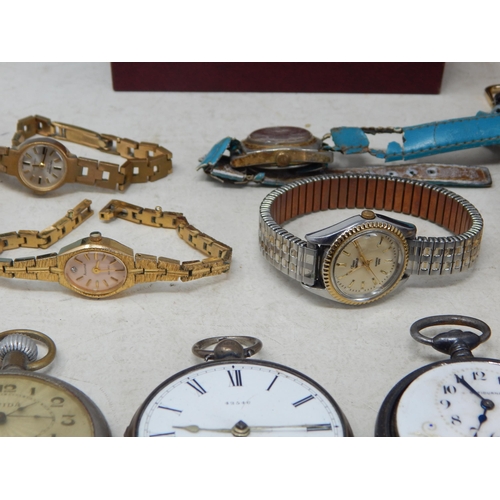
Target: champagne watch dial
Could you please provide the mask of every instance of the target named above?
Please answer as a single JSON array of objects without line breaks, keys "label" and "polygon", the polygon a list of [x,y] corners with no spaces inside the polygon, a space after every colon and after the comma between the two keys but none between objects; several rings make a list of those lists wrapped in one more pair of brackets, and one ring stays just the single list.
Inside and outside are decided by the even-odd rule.
[{"label": "champagne watch dial", "polygon": [[475,359],[470,361],[450,363],[438,366],[424,373],[414,380],[403,393],[398,404],[396,416],[396,423],[399,436],[488,437],[500,436],[500,363]]},{"label": "champagne watch dial", "polygon": [[154,391],[139,411],[133,432],[138,436],[161,437],[194,437],[198,436],[215,437],[243,437],[248,436],[265,437],[296,436],[339,437],[349,433],[341,412],[331,397],[312,380],[293,370],[272,362],[248,361],[218,361],[188,369],[169,379]]},{"label": "champagne watch dial", "polygon": [[354,305],[378,299],[393,289],[399,282],[407,266],[408,258],[408,246],[402,234],[395,228],[377,227],[377,224],[367,224],[346,232],[334,244],[330,249],[326,257],[323,272],[323,277],[327,288],[334,297],[343,302]]},{"label": "champagne watch dial", "polygon": [[97,295],[106,294],[115,290],[124,284],[127,277],[127,270],[125,264],[116,256],[105,251],[83,251],[69,258],[65,266],[64,272],[66,278],[71,285],[79,291],[90,293]]},{"label": "champagne watch dial", "polygon": [[45,144],[34,144],[26,148],[21,154],[18,166],[19,179],[28,187],[36,191],[43,192],[50,191],[57,188],[64,183],[67,172],[67,165],[65,157],[60,150],[49,143]]},{"label": "champagne watch dial", "polygon": [[60,386],[45,379],[41,379],[34,375],[3,373],[0,376],[0,436],[63,437],[68,436],[94,436],[94,428],[90,416],[82,403],[71,392]]}]

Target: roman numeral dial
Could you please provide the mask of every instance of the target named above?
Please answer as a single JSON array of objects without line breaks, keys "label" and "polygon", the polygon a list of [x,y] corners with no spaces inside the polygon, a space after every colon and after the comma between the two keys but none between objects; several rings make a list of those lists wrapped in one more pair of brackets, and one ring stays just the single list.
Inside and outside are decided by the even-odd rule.
[{"label": "roman numeral dial", "polygon": [[341,436],[347,433],[344,417],[330,396],[311,381],[292,369],[269,363],[247,360],[235,362],[217,361],[193,367],[169,379],[152,393],[136,417],[135,429],[136,435],[160,437],[174,437],[205,436],[209,437],[284,436]]}]

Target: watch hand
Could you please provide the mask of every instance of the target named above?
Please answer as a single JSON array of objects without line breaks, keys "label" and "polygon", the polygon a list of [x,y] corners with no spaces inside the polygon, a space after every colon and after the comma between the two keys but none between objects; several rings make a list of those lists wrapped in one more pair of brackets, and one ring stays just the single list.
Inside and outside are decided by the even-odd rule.
[{"label": "watch hand", "polygon": [[21,411],[28,407],[32,406],[33,405],[38,403],[36,401],[25,406],[16,408],[16,409],[11,412],[7,414],[5,414],[5,416],[9,416],[18,411]]},{"label": "watch hand", "polygon": [[41,418],[45,418],[54,420],[54,417],[50,416],[36,415],[14,415],[11,414],[7,415],[16,418],[34,418],[38,419]]},{"label": "watch hand", "polygon": [[103,269],[93,268],[92,271],[95,274],[103,273],[107,273],[111,271],[110,269]]},{"label": "watch hand", "polygon": [[299,424],[299,425],[265,426],[250,426],[251,430],[260,431],[286,430],[296,430],[298,431],[306,429],[308,431],[316,431],[331,430],[332,428],[331,424]]},{"label": "watch hand", "polygon": [[265,426],[249,426],[241,421],[230,429],[202,428],[196,425],[180,426],[173,426],[174,429],[181,429],[193,433],[204,431],[226,433],[231,433],[234,435],[243,435],[242,432],[247,436],[252,431],[268,431],[281,430],[300,431],[305,429],[309,431],[316,431],[331,430],[332,428],[331,424],[309,424]]},{"label": "watch hand", "polygon": [[481,407],[486,411],[494,408],[495,406],[493,401],[492,400],[483,398],[469,383],[465,381],[464,377],[459,377],[456,375],[457,382],[462,384],[463,385],[472,393],[481,399]]},{"label": "watch hand", "polygon": [[345,274],[341,276],[339,276],[339,279],[341,279],[362,268],[364,266],[357,266],[359,267],[355,267],[350,270]]},{"label": "watch hand", "polygon": [[47,148],[44,147],[44,150],[42,162],[39,164],[44,167],[45,165],[46,158],[47,154]]},{"label": "watch hand", "polygon": [[478,433],[482,425],[487,419],[486,413],[488,410],[488,408],[486,408],[482,407],[484,408],[484,412],[478,416],[479,424],[474,435],[474,437],[478,437]]},{"label": "watch hand", "polygon": [[357,241],[353,241],[353,243],[358,252],[363,264],[363,266],[367,268],[371,273],[374,277],[376,281],[380,284],[380,281],[370,266],[371,261],[367,260],[362,252],[358,242]]},{"label": "watch hand", "polygon": [[192,433],[197,433],[201,431],[206,431],[224,433],[231,433],[233,429],[220,429],[206,428],[202,428],[196,425],[190,425],[186,426],[173,426],[174,429],[180,429],[185,430]]}]

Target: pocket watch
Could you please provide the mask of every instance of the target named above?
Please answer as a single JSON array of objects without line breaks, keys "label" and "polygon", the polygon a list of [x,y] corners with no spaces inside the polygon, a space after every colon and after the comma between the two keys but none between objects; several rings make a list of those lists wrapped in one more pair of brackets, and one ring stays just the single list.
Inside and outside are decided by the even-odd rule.
[{"label": "pocket watch", "polygon": [[[149,226],[175,229],[179,237],[208,257],[202,260],[181,262],[177,260],[136,253],[130,248],[112,239],[103,237],[100,232],[92,232],[89,236],[62,248],[60,252],[33,257],[19,258],[15,260],[0,258],[0,277],[30,279],[57,282],[75,292],[90,298],[105,298],[123,291],[139,283],[162,281],[190,281],[227,272],[230,267],[232,249],[198,230],[188,222],[182,213],[163,212],[159,206],[153,210],[144,208],[117,200],[113,200],[100,211],[100,219],[107,221],[117,218]],[[91,200],[84,200],[55,224],[42,231],[22,231],[0,234],[0,251],[21,247],[36,248],[47,248],[66,235],[92,215]]]},{"label": "pocket watch", "polygon": [[[490,337],[491,331],[487,324],[477,319],[464,316],[444,315],[424,318],[411,325],[410,333],[415,340],[451,357],[447,360],[435,362],[416,370],[405,377],[389,392],[382,405],[377,418],[375,433],[376,437],[408,437],[415,436],[438,437],[500,437],[500,360],[474,357],[471,351]],[[431,337],[420,332],[426,328],[447,325],[446,330]],[[463,326],[477,330],[480,334],[455,328],[450,331],[450,327]]]},{"label": "pocket watch", "polygon": [[339,407],[330,395],[312,379],[291,368],[272,362],[246,359],[261,350],[262,343],[254,337],[236,336],[203,339],[193,346],[193,353],[207,361],[205,365],[197,365],[177,373],[158,386],[147,398],[136,413],[125,433],[126,437],[265,437],[302,436],[333,437],[352,436],[351,428]]},{"label": "pocket watch", "polygon": [[[38,331],[16,329],[0,333],[0,437],[106,437],[112,435],[104,416],[90,398],[72,385],[50,376],[33,372],[50,364],[55,357],[56,349],[54,342],[46,335]],[[47,353],[39,360],[37,343],[43,344],[47,349]]]},{"label": "pocket watch", "polygon": [[[385,296],[413,274],[431,276],[450,275],[468,270],[478,257],[483,227],[482,217],[474,206],[458,195],[441,187],[406,179],[377,176],[352,175],[346,176],[320,175],[293,182],[276,189],[266,196],[260,206],[259,240],[262,253],[271,264],[283,273],[300,282],[307,290],[329,299],[351,305],[367,304]],[[306,234],[304,241],[281,227],[284,223],[296,217],[323,210],[344,208],[362,208],[361,215],[352,217],[326,228]],[[438,237],[418,237],[416,225],[377,213],[372,210],[393,211],[428,220],[447,229],[454,236]]]},{"label": "pocket watch", "polygon": [[[12,148],[0,147],[0,172],[17,177],[22,184],[36,193],[42,194],[55,190],[66,183],[78,183],[112,189],[124,190],[132,183],[140,183],[159,180],[172,172],[171,152],[157,144],[133,141],[106,134],[101,134],[75,126],[53,121],[47,118],[36,115],[19,120],[16,132],[12,140]],[[55,139],[71,142],[98,150],[102,152],[120,156],[127,161],[122,165],[78,157],[70,153],[64,145]]]},{"label": "pocket watch", "polygon": [[[482,146],[500,145],[500,99],[500,84],[486,88],[486,95],[493,109],[488,113],[480,112],[475,116],[434,122],[404,127],[334,127],[320,139],[304,128],[292,126],[267,127],[251,132],[245,140],[227,137],[218,142],[200,161],[198,168],[213,178],[222,182],[241,184],[251,182],[271,186],[277,186],[303,177],[325,173],[385,174],[448,185],[477,186],[491,186],[491,177],[487,168],[466,166],[429,164],[408,166],[398,165],[387,167],[354,167],[355,171],[332,167],[334,152],[349,155],[366,153],[389,162],[416,159],[442,153]],[[400,140],[388,143],[385,149],[371,148],[368,135],[391,134]],[[325,143],[327,139],[332,139],[332,145]]]}]

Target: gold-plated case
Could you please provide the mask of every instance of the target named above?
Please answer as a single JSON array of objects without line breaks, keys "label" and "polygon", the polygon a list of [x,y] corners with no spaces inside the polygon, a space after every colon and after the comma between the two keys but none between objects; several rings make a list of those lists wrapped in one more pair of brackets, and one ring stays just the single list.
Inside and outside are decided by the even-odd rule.
[{"label": "gold-plated case", "polygon": [[[77,156],[71,154],[65,146],[56,140],[49,138],[33,138],[25,141],[18,147],[11,148],[10,154],[7,158],[13,174],[17,177],[22,184],[39,194],[43,194],[55,190],[67,182],[74,182],[75,173],[77,160]],[[51,167],[41,164],[32,167],[25,173],[27,156],[28,152],[32,148],[45,148],[55,150],[62,159],[62,171],[60,176],[56,176]],[[40,169],[40,173],[37,176],[36,169]]]},{"label": "gold-plated case", "polygon": [[[58,267],[64,271],[60,275],[60,284],[78,293],[91,298],[103,298],[111,296],[131,287],[134,285],[134,276],[132,271],[135,266],[134,257],[134,253],[132,249],[110,238],[102,237],[97,231],[88,237],[75,242],[61,249],[58,258]],[[101,252],[119,259],[124,265],[127,273],[124,282],[119,287],[109,290],[90,292],[72,282],[67,276],[68,272],[67,265],[68,261],[75,256],[82,255],[92,252]]]},{"label": "gold-plated case", "polygon": [[[295,127],[270,127],[253,131],[245,140],[241,141],[243,152],[231,156],[230,165],[235,168],[241,168],[253,166],[260,166],[266,169],[278,169],[299,167],[311,163],[329,163],[333,161],[333,152],[323,150],[323,142],[311,134],[308,130]],[[265,140],[268,135],[273,140]]]}]

